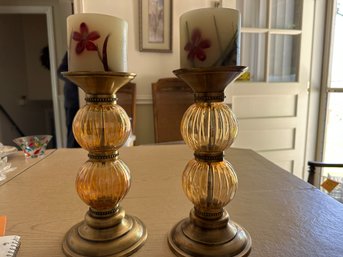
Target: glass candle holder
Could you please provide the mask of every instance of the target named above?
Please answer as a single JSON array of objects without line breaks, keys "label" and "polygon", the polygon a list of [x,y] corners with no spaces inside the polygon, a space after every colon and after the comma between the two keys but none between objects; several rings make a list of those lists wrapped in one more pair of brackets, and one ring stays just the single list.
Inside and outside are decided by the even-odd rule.
[{"label": "glass candle holder", "polygon": [[168,237],[168,242],[171,249],[176,255],[185,257],[196,256],[210,257],[245,256],[249,255],[252,243],[250,235],[243,227],[232,221],[224,207],[234,198],[238,185],[238,180],[233,167],[224,157],[223,151],[233,143],[238,133],[238,127],[236,119],[230,108],[224,102],[224,89],[244,72],[248,69],[243,66],[226,66],[224,67],[179,69],[174,72],[177,76],[188,84],[193,90],[195,95],[195,103],[187,109],[181,122],[181,133],[185,142],[194,152],[194,159],[190,160],[184,170],[182,178],[182,187],[188,199],[193,203],[194,207],[191,211],[189,218],[184,219],[174,226]]},{"label": "glass candle holder", "polygon": [[83,164],[77,175],[75,184],[77,192],[81,200],[89,206],[89,210],[86,214],[84,220],[74,226],[67,232],[63,244],[63,251],[68,256],[128,256],[138,250],[144,243],[147,237],[147,230],[140,219],[126,214],[120,206],[121,201],[129,191],[131,183],[131,177],[129,168],[119,157],[119,150],[125,143],[131,132],[130,120],[123,108],[117,105],[116,91],[134,78],[136,74],[121,72],[68,72],[63,74],[86,92],[86,105],[81,108],[76,115],[73,122],[73,132],[80,146],[88,151],[89,160]]}]

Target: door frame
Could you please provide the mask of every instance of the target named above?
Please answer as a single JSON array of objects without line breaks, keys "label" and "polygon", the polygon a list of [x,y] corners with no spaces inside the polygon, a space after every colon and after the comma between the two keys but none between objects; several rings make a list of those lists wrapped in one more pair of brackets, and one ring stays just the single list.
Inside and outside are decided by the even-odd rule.
[{"label": "door frame", "polygon": [[46,15],[47,31],[49,52],[50,64],[50,75],[51,81],[52,97],[54,116],[56,142],[57,148],[62,147],[62,139],[63,131],[62,133],[61,114],[59,105],[58,90],[58,80],[56,72],[57,71],[56,58],[56,51],[54,31],[53,11],[51,6],[0,6],[0,14],[42,14]]},{"label": "door frame", "polygon": [[[326,1],[326,6],[325,29],[325,33],[323,33],[324,38],[323,57],[322,74],[320,94],[320,100],[319,111],[318,126],[317,141],[315,158],[319,161],[323,161],[324,149],[325,134],[326,126],[327,115],[328,93],[329,95],[328,89],[329,81],[331,74],[331,69],[332,65],[331,61],[332,57],[333,37],[333,31],[335,19],[334,11],[338,1],[334,0],[332,1]],[[314,184],[319,186],[320,182],[320,171],[315,174],[315,179]]]}]

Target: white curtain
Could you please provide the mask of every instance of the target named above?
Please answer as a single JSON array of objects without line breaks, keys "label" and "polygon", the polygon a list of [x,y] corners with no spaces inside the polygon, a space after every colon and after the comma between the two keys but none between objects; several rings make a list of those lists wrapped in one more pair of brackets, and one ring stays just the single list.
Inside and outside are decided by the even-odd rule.
[{"label": "white curtain", "polygon": [[[241,57],[241,64],[249,67],[252,81],[296,81],[296,76],[295,72],[297,67],[294,67],[297,63],[298,52],[299,36],[295,35],[283,35],[271,33],[268,40],[267,32],[263,31],[256,33],[252,31],[248,31],[242,34]],[[247,28],[284,29],[299,29],[299,22],[297,19],[297,12],[301,12],[302,0],[243,0],[237,2],[237,8],[242,12],[242,27]],[[268,65],[269,73],[266,75],[266,65]],[[266,48],[269,43],[269,51],[267,55]],[[270,16],[268,13],[269,6],[271,6],[270,11]],[[269,28],[268,17],[270,17],[270,26]],[[266,57],[270,58],[267,63]]]}]

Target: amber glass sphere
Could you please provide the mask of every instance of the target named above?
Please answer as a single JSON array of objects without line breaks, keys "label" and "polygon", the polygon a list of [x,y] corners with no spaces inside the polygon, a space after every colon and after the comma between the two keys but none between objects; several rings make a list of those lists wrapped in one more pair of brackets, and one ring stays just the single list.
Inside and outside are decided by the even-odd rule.
[{"label": "amber glass sphere", "polygon": [[231,145],[236,137],[238,132],[238,127],[236,119],[230,108],[225,103],[219,102],[210,103],[200,102],[192,105],[188,108],[183,117],[181,123],[181,134],[186,144],[191,147],[193,151],[202,152],[221,152]]},{"label": "amber glass sphere", "polygon": [[194,159],[189,161],[183,173],[182,185],[184,191],[188,198],[194,205],[198,209],[206,210],[211,209],[217,210],[221,209],[229,203],[234,198],[238,185],[238,180],[233,168],[229,162],[225,160],[220,162],[205,162]]},{"label": "amber glass sphere", "polygon": [[89,206],[97,210],[106,210],[114,208],[124,197],[130,188],[130,172],[126,164],[122,160],[118,159],[114,161],[99,162],[101,161],[87,161],[81,168],[76,178],[76,189],[81,199]]},{"label": "amber glass sphere", "polygon": [[125,111],[121,106],[113,104],[87,104],[77,112],[73,122],[73,131],[76,139],[80,146],[86,150],[96,152],[96,151],[103,152],[116,150],[121,147],[126,141],[130,134],[131,127],[129,118]]}]

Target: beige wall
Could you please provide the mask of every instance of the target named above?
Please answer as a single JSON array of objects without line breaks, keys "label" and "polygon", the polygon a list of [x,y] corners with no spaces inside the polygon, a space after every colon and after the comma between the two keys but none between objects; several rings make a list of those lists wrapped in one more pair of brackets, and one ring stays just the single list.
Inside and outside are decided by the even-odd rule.
[{"label": "beige wall", "polygon": [[[128,71],[138,74],[134,81],[137,85],[137,112],[136,135],[137,137],[136,144],[148,144],[154,142],[153,119],[151,100],[151,83],[156,81],[160,78],[165,77],[170,77],[174,76],[172,71],[179,68],[179,32],[178,23],[180,15],[189,10],[206,7],[210,7],[214,1],[210,0],[173,0],[173,49],[172,53],[152,53],[139,51],[139,39],[138,0],[96,0],[87,0],[79,1],[75,1],[76,6],[80,6],[80,12],[102,13],[119,17],[128,21],[129,26],[128,45]],[[234,7],[234,0],[223,0],[223,7]]]}]

